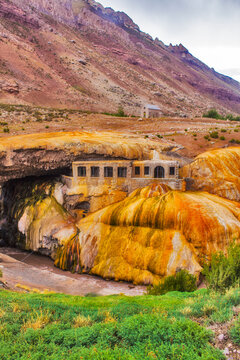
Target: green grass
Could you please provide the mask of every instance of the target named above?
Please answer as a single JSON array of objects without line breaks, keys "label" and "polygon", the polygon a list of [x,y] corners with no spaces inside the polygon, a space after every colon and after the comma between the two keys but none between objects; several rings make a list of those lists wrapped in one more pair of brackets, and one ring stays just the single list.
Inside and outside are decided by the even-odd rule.
[{"label": "green grass", "polygon": [[154,359],[194,360],[201,359],[207,360],[224,359],[222,353],[211,345],[213,335],[211,331],[196,323],[192,319],[200,319],[202,325],[217,322],[224,322],[232,319],[233,315],[232,307],[240,304],[240,289],[230,290],[224,295],[217,294],[204,289],[191,293],[172,292],[162,296],[141,296],[135,297],[119,296],[97,297],[81,297],[58,294],[26,294],[0,291],[0,359],[30,359],[34,360],[41,359],[92,359],[96,360],[113,359],[129,359],[133,360]]},{"label": "green grass", "polygon": [[238,319],[237,320],[232,327],[230,331],[230,336],[234,343],[240,346],[240,315],[238,315]]}]

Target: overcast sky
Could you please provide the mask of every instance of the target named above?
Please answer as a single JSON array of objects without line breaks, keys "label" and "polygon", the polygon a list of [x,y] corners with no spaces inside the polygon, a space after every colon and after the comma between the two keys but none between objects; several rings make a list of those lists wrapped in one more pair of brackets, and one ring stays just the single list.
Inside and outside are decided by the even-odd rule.
[{"label": "overcast sky", "polygon": [[104,7],[111,7],[115,10],[124,11],[139,25],[140,29],[161,40],[168,45],[169,43],[176,44],[182,43],[192,54],[204,62],[209,66],[220,72],[230,76],[240,81],[240,0],[98,0]]}]

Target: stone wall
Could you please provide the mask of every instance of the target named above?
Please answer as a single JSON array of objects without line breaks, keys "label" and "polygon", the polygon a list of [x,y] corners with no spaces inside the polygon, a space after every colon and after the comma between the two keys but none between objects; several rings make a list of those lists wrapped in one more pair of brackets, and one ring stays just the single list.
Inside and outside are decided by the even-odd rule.
[{"label": "stone wall", "polygon": [[[174,190],[185,190],[185,182],[183,179],[179,179],[179,163],[176,161],[168,161],[160,160],[136,161],[115,160],[111,161],[91,161],[73,162],[73,177],[65,176],[62,177],[62,181],[66,186],[66,195],[68,198],[68,202],[71,197],[75,199],[76,205],[82,202],[89,201],[90,211],[91,212],[98,210],[105,206],[114,203],[123,199],[134,190],[153,184],[160,184],[162,183],[169,186]],[[165,176],[162,178],[155,178],[155,169],[160,166]],[[108,177],[104,176],[104,167],[111,167],[113,171],[112,177]],[[91,167],[99,167],[99,177],[91,177]],[[126,167],[126,177],[118,177],[118,167]],[[79,176],[78,172],[78,168],[84,168],[87,173],[83,176]],[[144,167],[148,167],[149,173],[145,174]],[[170,174],[170,168],[174,169],[174,174]],[[135,168],[138,168],[138,173],[136,174]]]}]

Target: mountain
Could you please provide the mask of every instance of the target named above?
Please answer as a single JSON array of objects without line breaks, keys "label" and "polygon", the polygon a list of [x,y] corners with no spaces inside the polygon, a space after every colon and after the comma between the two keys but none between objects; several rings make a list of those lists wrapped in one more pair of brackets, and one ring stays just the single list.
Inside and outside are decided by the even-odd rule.
[{"label": "mountain", "polygon": [[86,110],[114,112],[121,105],[127,113],[139,115],[142,104],[147,102],[159,105],[164,115],[200,115],[209,108],[215,107],[224,113],[231,112],[240,113],[240,83],[216,72],[194,57],[189,52],[182,44],[166,46],[160,41],[141,31],[138,26],[124,12],[116,12],[110,8],[105,8],[93,0],[0,0],[0,102],[67,108],[78,108]]}]

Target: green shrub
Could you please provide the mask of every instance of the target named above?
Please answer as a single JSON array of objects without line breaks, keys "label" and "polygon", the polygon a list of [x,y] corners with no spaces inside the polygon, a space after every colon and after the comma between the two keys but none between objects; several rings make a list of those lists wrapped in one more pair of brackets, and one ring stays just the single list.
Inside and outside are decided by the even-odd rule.
[{"label": "green shrub", "polygon": [[205,135],[204,138],[204,139],[209,140],[209,135]]},{"label": "green shrub", "polygon": [[226,133],[228,131],[225,129],[221,129],[222,134],[223,133]]},{"label": "green shrub", "polygon": [[203,114],[203,117],[207,118],[222,119],[222,116],[218,113],[216,109],[212,109],[207,112],[208,113]]},{"label": "green shrub", "polygon": [[123,109],[122,106],[119,106],[118,111],[119,112],[115,113],[104,112],[101,114],[107,115],[121,117],[126,117],[127,115],[125,114]]},{"label": "green shrub", "polygon": [[126,113],[125,115],[124,110],[122,106],[119,106],[118,111],[116,114],[117,116],[122,117],[126,116]]},{"label": "green shrub", "polygon": [[220,252],[213,254],[210,263],[205,265],[204,268],[203,273],[206,277],[207,282],[209,288],[222,293],[225,293],[226,290],[233,286],[238,286],[240,279],[240,244],[233,243],[229,246],[227,256],[224,255],[223,252]]},{"label": "green shrub", "polygon": [[238,319],[230,330],[230,336],[233,341],[238,345],[240,345],[240,316],[238,316]]},{"label": "green shrub", "polygon": [[225,140],[225,137],[224,136],[220,136],[220,140]]},{"label": "green shrub", "polygon": [[166,292],[174,291],[187,292],[191,292],[195,291],[197,287],[196,285],[197,281],[196,277],[192,275],[185,270],[181,270],[174,275],[166,277],[162,282],[152,287],[148,287],[147,291],[149,295],[162,295],[168,293]]},{"label": "green shrub", "polygon": [[10,131],[11,130],[7,127],[3,129],[4,134],[5,133],[9,133]]},{"label": "green shrub", "polygon": [[231,114],[227,114],[225,118],[225,119],[232,120],[230,121],[234,120],[234,116]]},{"label": "green shrub", "polygon": [[210,134],[209,134],[211,138],[217,139],[219,136],[217,131],[212,131],[214,132],[210,132]]},{"label": "green shrub", "polygon": [[239,132],[239,130],[238,129],[234,129],[234,132]]},{"label": "green shrub", "polygon": [[236,140],[234,139],[229,140],[230,143],[236,143]]},{"label": "green shrub", "polygon": [[0,268],[0,278],[1,278],[3,274],[2,275],[2,270]]}]

